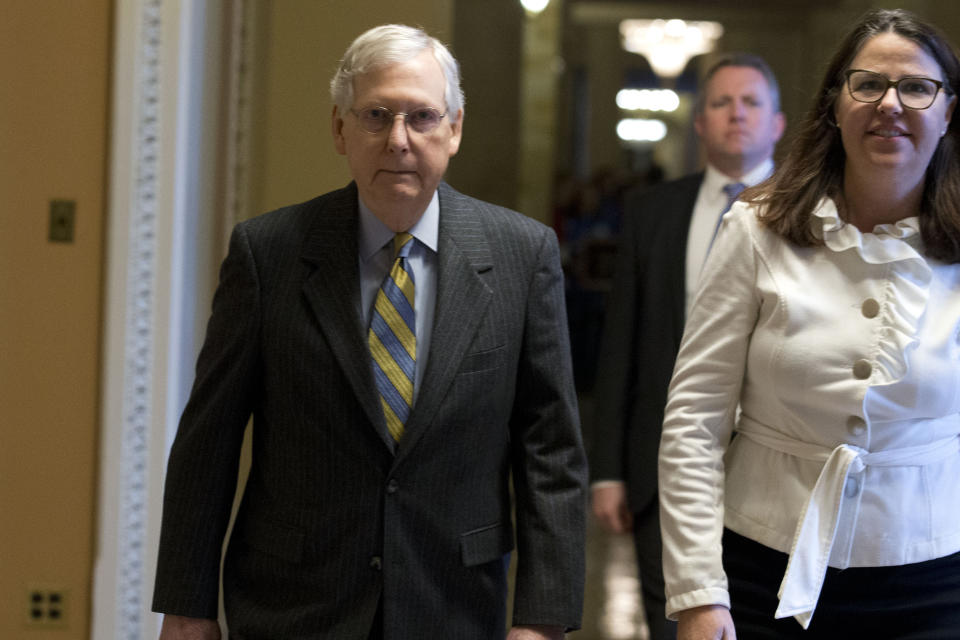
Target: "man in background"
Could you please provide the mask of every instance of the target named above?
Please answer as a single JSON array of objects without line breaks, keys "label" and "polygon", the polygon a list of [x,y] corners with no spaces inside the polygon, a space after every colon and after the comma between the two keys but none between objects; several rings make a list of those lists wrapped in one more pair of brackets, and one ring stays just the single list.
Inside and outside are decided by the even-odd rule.
[{"label": "man in background", "polygon": [[240,640],[318,638],[422,640],[426,638],[492,639],[506,635],[507,568],[516,539],[518,565],[510,639],[558,639],[581,624],[587,477],[570,362],[558,245],[553,231],[523,215],[460,194],[441,179],[461,140],[464,112],[457,64],[445,46],[418,29],[389,24],[364,33],[350,45],[332,82],[332,132],[336,151],[346,156],[353,181],[343,189],[243,222],[234,230],[197,367],[196,380],[170,453],[153,609],[165,613],[161,639],[220,638],[217,610],[221,549],[231,510],[244,427],[253,415],[252,466],[223,565],[223,595],[230,637]]},{"label": "man in background", "polygon": [[708,161],[704,171],[626,196],[624,223],[618,250],[616,273],[608,303],[594,401],[589,450],[592,511],[604,528],[614,533],[633,531],[644,606],[652,640],[676,638],[676,623],[666,620],[657,492],[657,460],[664,405],[687,314],[703,264],[722,217],[743,188],[757,184],[772,174],[774,147],[784,131],[785,119],[780,110],[778,84],[765,60],[750,54],[729,54],[718,59],[707,72],[697,98],[694,125]]}]

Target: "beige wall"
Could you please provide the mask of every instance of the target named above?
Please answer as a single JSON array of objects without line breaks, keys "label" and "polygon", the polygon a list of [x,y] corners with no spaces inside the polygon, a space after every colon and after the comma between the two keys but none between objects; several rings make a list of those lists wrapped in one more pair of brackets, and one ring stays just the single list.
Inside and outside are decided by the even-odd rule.
[{"label": "beige wall", "polygon": [[[87,638],[93,531],[101,289],[109,70],[110,0],[67,2],[17,0],[4,3],[4,16],[0,23],[0,73],[4,87],[0,94],[0,515],[0,638]],[[69,600],[69,625],[66,631],[26,631],[27,585],[34,583],[67,589]],[[78,203],[74,244],[47,242],[48,200],[67,197]]]},{"label": "beige wall", "polygon": [[451,162],[446,178],[454,187],[472,196],[504,206],[516,208],[519,204],[518,193],[521,171],[519,164],[521,155],[519,106],[521,100],[519,87],[523,64],[522,42],[524,13],[517,0],[485,0],[455,3],[453,50],[461,65],[462,84],[466,98],[464,133],[458,155]]}]

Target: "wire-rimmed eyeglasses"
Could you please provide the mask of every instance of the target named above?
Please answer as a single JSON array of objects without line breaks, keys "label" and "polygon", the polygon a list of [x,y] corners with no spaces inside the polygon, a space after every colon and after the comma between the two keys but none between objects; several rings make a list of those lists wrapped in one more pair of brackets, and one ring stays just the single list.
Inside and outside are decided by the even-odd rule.
[{"label": "wire-rimmed eyeglasses", "polygon": [[851,97],[857,101],[865,103],[874,103],[879,102],[891,87],[895,88],[900,102],[903,107],[916,110],[928,109],[934,102],[939,91],[943,89],[948,95],[952,93],[941,81],[921,76],[906,76],[894,81],[879,73],[867,70],[851,69],[845,72],[847,87]]},{"label": "wire-rimmed eyeglasses", "polygon": [[385,107],[377,106],[355,110],[351,108],[350,110],[358,119],[360,126],[369,133],[379,133],[391,127],[397,116],[403,116],[405,124],[408,128],[418,133],[428,133],[437,127],[447,114],[441,113],[436,109],[431,107],[422,107],[406,112],[395,112]]}]

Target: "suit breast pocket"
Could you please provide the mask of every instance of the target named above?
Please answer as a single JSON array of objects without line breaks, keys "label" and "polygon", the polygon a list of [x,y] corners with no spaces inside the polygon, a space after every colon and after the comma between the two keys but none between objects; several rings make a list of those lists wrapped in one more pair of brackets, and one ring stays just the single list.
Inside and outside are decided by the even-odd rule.
[{"label": "suit breast pocket", "polygon": [[496,523],[461,534],[460,541],[462,563],[467,567],[474,566],[501,559],[512,551],[514,547],[512,526]]},{"label": "suit breast pocket", "polygon": [[467,354],[462,359],[461,364],[458,370],[457,374],[472,373],[498,369],[504,364],[506,348],[502,346],[494,348]]}]

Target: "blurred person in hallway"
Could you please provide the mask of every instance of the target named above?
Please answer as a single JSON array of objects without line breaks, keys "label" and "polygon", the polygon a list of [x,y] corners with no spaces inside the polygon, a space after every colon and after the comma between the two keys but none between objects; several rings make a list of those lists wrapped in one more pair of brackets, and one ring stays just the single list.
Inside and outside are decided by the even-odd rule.
[{"label": "blurred person in hallway", "polygon": [[839,45],[787,156],[770,180],[745,193],[727,215],[706,264],[685,329],[665,413],[659,463],[661,517],[668,616],[679,620],[680,639],[807,640],[862,638],[960,638],[960,154],[960,123],[954,118],[960,77],[960,60],[941,32],[909,12],[875,9],[861,18]]},{"label": "blurred person in hallway", "polygon": [[[161,639],[216,639],[221,550],[231,511],[245,426],[252,414],[252,465],[223,564],[223,597],[230,637],[245,640],[316,638],[415,640],[429,638],[557,640],[581,624],[587,481],[565,319],[561,265],[554,231],[523,215],[461,194],[442,180],[450,159],[458,150],[465,119],[458,64],[445,46],[419,29],[388,24],[365,32],[350,45],[332,81],[332,139],[354,179],[345,188],[239,223],[232,234],[191,394],[170,453],[153,605],[164,617]],[[506,632],[507,566],[516,543],[517,561],[512,628]]]},{"label": "blurred person in hallway", "polygon": [[657,457],[667,391],[689,306],[704,260],[722,216],[742,189],[767,179],[773,169],[772,153],[784,130],[785,120],[780,110],[778,84],[768,64],[758,56],[742,53],[723,55],[709,67],[696,102],[695,127],[706,157],[706,170],[644,190],[632,191],[625,199],[623,230],[617,252],[617,263],[607,309],[594,397],[595,407],[588,429],[592,511],[604,528],[612,532],[633,531],[644,607],[653,640],[675,638],[676,625],[665,618],[657,480]]}]

